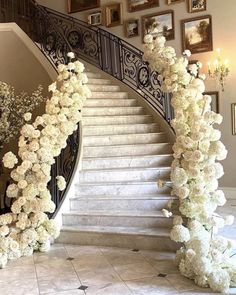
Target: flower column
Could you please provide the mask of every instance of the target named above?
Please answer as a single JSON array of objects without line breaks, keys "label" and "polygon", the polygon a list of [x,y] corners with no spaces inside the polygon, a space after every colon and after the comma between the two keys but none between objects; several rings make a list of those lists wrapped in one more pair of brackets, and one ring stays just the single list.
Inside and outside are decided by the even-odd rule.
[{"label": "flower column", "polygon": [[[171,179],[173,186],[172,194],[179,197],[179,210],[182,216],[174,216],[173,221],[174,225],[170,235],[172,241],[184,243],[177,253],[177,261],[181,273],[185,276],[194,280],[196,284],[202,287],[211,287],[214,291],[225,292],[232,286],[236,285],[236,267],[230,259],[232,243],[223,237],[216,235],[219,228],[233,223],[233,216],[223,217],[214,212],[218,206],[223,206],[226,201],[223,191],[218,190],[218,180],[224,173],[222,164],[216,162],[226,158],[227,152],[224,145],[220,140],[221,136],[220,131],[215,129],[213,125],[222,123],[222,116],[211,111],[211,97],[203,94],[205,90],[204,75],[197,76],[197,66],[191,66],[188,73],[188,58],[191,54],[188,50],[184,52],[183,57],[177,58],[174,48],[165,45],[165,39],[162,35],[154,39],[150,34],[145,36],[145,47],[144,58],[149,62],[151,69],[159,72],[159,79],[162,83],[162,90],[173,94],[172,103],[175,113],[175,119],[170,122],[176,133],[176,141],[173,147],[174,155],[174,160],[172,164]],[[170,217],[173,213],[164,210],[165,216]]]},{"label": "flower column", "polygon": [[[60,155],[62,149],[66,147],[68,136],[72,134],[77,128],[77,124],[81,119],[81,111],[84,102],[90,94],[88,87],[83,84],[87,82],[87,77],[83,72],[85,67],[79,61],[71,62],[67,65],[59,65],[58,69],[59,75],[56,82],[49,86],[49,90],[52,91],[52,97],[46,103],[46,109],[45,114],[36,118],[33,124],[27,123],[22,127],[18,145],[19,146],[18,159],[13,153],[9,152],[4,156],[3,161],[5,167],[12,168],[19,162],[19,165],[11,173],[11,177],[14,182],[7,188],[7,196],[14,199],[11,208],[11,212],[0,216],[0,267],[4,267],[9,259],[14,259],[32,254],[34,250],[45,251],[49,249],[51,238],[56,238],[59,234],[59,230],[53,219],[49,220],[45,212],[54,212],[55,206],[51,200],[51,196],[49,191],[47,185],[50,180],[51,165],[55,162],[54,158]],[[65,179],[61,176],[57,176],[57,182],[60,190],[65,190]],[[31,120],[31,114],[25,114],[25,120]],[[68,56],[74,59],[74,54],[69,52]]]}]

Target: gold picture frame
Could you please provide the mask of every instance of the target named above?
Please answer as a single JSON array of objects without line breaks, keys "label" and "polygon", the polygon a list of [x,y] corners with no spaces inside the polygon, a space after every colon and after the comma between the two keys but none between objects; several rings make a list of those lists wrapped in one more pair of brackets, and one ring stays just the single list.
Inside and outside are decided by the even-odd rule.
[{"label": "gold picture frame", "polygon": [[207,0],[188,0],[188,12],[190,13],[194,13],[199,12],[206,11],[207,7]]},{"label": "gold picture frame", "polygon": [[193,18],[185,19],[181,21],[182,39],[182,50],[185,51],[186,49],[190,50],[192,54],[200,53],[204,52],[213,51],[213,47],[212,24],[212,19],[211,15],[206,15],[202,16]]},{"label": "gold picture frame", "polygon": [[178,3],[185,2],[185,0],[167,0],[167,5],[177,4]]},{"label": "gold picture frame", "polygon": [[92,9],[100,7],[100,0],[67,0],[67,3],[68,13],[73,13],[80,12],[86,10]]},{"label": "gold picture frame", "polygon": [[232,123],[232,135],[236,135],[236,103],[232,103],[231,105],[231,109]]},{"label": "gold picture frame", "polygon": [[123,4],[121,3],[115,3],[110,5],[109,5],[105,7],[106,22],[106,26],[108,27],[112,27],[122,25],[123,23]]},{"label": "gold picture frame", "polygon": [[88,15],[88,24],[98,26],[102,24],[102,11],[97,11],[95,12],[94,12]]},{"label": "gold picture frame", "polygon": [[[142,16],[142,40],[144,39],[145,35],[150,33],[154,24],[157,23],[163,27],[163,34],[168,42],[168,40],[173,40],[175,37],[174,15],[174,10],[166,10],[168,11],[164,11]],[[152,33],[152,34],[155,38],[155,28]]]},{"label": "gold picture frame", "polygon": [[131,12],[133,12],[138,11],[155,7],[158,7],[159,5],[159,0],[146,0],[146,2],[145,3],[141,3],[145,1],[140,1],[140,5],[138,2],[139,1],[133,0],[127,0],[128,11]]},{"label": "gold picture frame", "polygon": [[134,37],[139,36],[139,19],[129,19],[131,20],[126,20],[124,24],[125,31],[125,35],[127,38],[131,38]]}]

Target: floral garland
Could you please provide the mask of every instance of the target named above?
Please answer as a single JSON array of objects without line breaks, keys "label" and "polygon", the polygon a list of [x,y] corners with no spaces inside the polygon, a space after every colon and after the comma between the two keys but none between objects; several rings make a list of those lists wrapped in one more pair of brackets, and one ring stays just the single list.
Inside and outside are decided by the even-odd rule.
[{"label": "floral garland", "polygon": [[[173,241],[183,243],[181,249],[177,251],[176,258],[181,274],[195,281],[198,286],[209,287],[217,292],[227,292],[230,287],[236,286],[236,266],[230,258],[232,247],[232,242],[221,236],[217,235],[218,229],[233,223],[235,217],[231,216],[222,217],[214,212],[218,206],[222,206],[227,202],[222,190],[218,190],[218,179],[224,175],[223,167],[219,162],[227,157],[227,151],[221,140],[221,131],[214,129],[214,124],[221,124],[223,117],[211,111],[211,97],[203,94],[205,88],[204,75],[197,76],[198,68],[202,64],[188,66],[188,58],[191,54],[189,50],[185,51],[182,57],[177,58],[174,48],[165,45],[166,40],[160,33],[155,39],[151,34],[145,36],[145,47],[144,58],[149,62],[151,69],[158,72],[163,91],[173,93],[172,102],[176,117],[170,122],[176,133],[176,141],[173,147],[174,155],[171,172],[172,195],[178,197],[180,215],[173,218],[173,226],[170,236]],[[173,213],[164,208],[163,212],[166,217],[170,217]],[[173,207],[169,203],[169,210]]]},{"label": "floral garland", "polygon": [[[14,199],[11,208],[11,213],[4,214],[0,216],[0,268],[4,267],[7,263],[8,259],[14,259],[24,256],[28,256],[32,254],[34,250],[47,251],[50,247],[50,241],[59,235],[59,229],[54,220],[48,218],[46,212],[52,213],[55,209],[55,205],[52,201],[47,185],[50,180],[51,165],[55,162],[54,158],[60,155],[62,149],[66,147],[68,136],[72,134],[77,128],[77,124],[81,119],[81,110],[86,99],[90,95],[90,91],[84,83],[87,83],[87,76],[83,73],[84,69],[84,65],[78,61],[72,62],[74,55],[73,53],[68,53],[70,61],[67,65],[60,64],[58,67],[59,74],[56,82],[50,85],[48,90],[52,92],[52,97],[46,101],[46,112],[42,116],[38,116],[32,124],[27,123],[22,128],[18,144],[19,148],[18,155],[18,159],[11,151],[4,155],[3,160],[4,166],[11,169],[20,161],[19,165],[11,173],[11,177],[14,182],[7,187],[7,197]],[[64,190],[66,186],[65,179],[61,176],[57,176],[57,183],[59,190]],[[31,114],[27,112],[24,116],[26,121],[31,120]]]}]

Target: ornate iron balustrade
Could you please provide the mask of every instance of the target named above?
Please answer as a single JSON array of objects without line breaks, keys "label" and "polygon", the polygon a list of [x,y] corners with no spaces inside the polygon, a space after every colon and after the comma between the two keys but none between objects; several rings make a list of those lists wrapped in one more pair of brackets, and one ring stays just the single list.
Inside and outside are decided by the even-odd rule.
[{"label": "ornate iron balustrade", "polygon": [[[54,66],[67,62],[67,52],[73,51],[77,57],[86,61],[123,82],[137,92],[169,123],[173,116],[173,111],[170,105],[170,95],[161,92],[160,83],[157,78],[158,74],[155,72],[151,72],[147,62],[142,60],[143,52],[116,36],[98,27],[93,26],[67,15],[65,15],[45,7],[37,4],[34,0],[0,0],[0,22],[16,22],[37,45]],[[75,132],[68,140],[68,146],[57,160],[52,170],[52,176],[60,175],[64,175],[68,183],[73,172],[79,146],[79,133]],[[52,194],[57,207],[65,193],[60,194],[52,180],[51,187]]]}]

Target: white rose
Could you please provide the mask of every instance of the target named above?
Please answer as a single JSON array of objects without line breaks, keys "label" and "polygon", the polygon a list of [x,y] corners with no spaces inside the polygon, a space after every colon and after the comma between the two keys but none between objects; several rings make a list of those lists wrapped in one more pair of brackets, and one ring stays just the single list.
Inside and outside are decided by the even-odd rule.
[{"label": "white rose", "polygon": [[32,117],[32,113],[28,112],[23,115],[25,116],[23,116],[25,121],[30,121]]}]

